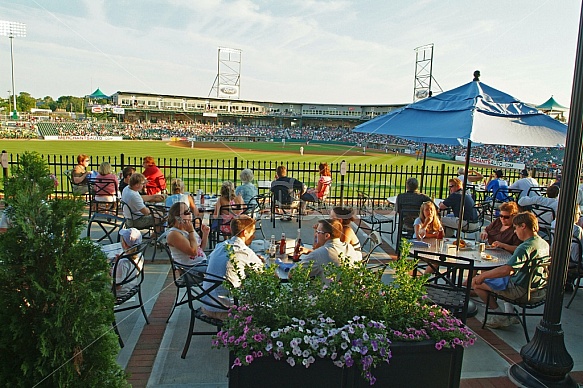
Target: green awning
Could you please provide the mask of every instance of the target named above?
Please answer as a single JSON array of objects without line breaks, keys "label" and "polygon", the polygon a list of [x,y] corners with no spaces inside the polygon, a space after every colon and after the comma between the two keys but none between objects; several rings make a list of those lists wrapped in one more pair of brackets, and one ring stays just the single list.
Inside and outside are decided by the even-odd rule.
[{"label": "green awning", "polygon": [[544,111],[550,111],[563,112],[568,110],[568,108],[563,106],[556,102],[552,95],[547,101],[542,104],[538,106],[535,107],[538,109]]}]

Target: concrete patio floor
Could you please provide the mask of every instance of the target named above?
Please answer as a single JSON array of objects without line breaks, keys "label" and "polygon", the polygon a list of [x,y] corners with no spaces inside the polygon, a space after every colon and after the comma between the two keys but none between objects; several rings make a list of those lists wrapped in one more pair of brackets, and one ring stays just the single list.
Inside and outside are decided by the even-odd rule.
[{"label": "concrete patio floor", "polygon": [[[211,349],[211,336],[194,336],[186,360],[180,358],[188,330],[190,309],[185,305],[177,308],[168,324],[166,319],[171,309],[175,294],[168,258],[163,252],[158,251],[155,263],[146,262],[146,279],[143,288],[150,325],[146,325],[139,309],[117,314],[120,331],[126,345],[119,353],[118,362],[131,375],[129,381],[135,387],[165,387],[169,388],[188,387],[228,387],[228,355],[226,350]],[[503,329],[492,330],[480,328],[483,317],[483,304],[476,300],[479,310],[477,317],[468,319],[468,326],[479,336],[475,345],[466,349],[462,369],[462,387],[510,387],[514,386],[506,376],[509,366],[521,361],[520,350],[526,343],[521,326],[516,325]],[[575,362],[571,375],[579,384],[583,383],[583,322],[581,318],[583,311],[583,291],[575,299],[570,309],[562,308],[562,319],[566,348]],[[273,234],[278,238],[283,230],[287,236],[294,237],[297,232],[297,222],[277,222],[274,230],[269,222],[263,221],[263,227],[266,238]],[[302,239],[308,243],[312,241],[312,226],[319,217],[302,220]],[[535,327],[540,322],[540,317],[529,317],[528,322],[529,331],[532,337]],[[214,330],[209,326],[197,321],[197,330]],[[389,246],[384,243],[383,247],[392,253]],[[571,297],[567,293],[563,304]],[[152,247],[145,253],[150,257]]]}]

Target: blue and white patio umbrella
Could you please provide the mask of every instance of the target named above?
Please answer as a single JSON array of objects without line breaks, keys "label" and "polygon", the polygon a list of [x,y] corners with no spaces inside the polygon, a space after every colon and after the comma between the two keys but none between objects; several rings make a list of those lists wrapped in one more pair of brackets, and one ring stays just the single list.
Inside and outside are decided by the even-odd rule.
[{"label": "blue and white patio umbrella", "polygon": [[468,140],[474,143],[525,146],[554,147],[565,145],[567,126],[513,97],[476,80],[472,82],[406,106],[356,126],[354,132],[390,135],[422,143],[437,144],[466,145]]},{"label": "blue and white patio umbrella", "polygon": [[[523,146],[554,147],[563,146],[566,140],[567,126],[532,107],[526,105],[516,98],[480,82],[479,80],[480,72],[476,71],[472,82],[406,106],[356,126],[354,132],[389,135],[422,143],[436,144],[463,145],[467,147],[465,168],[468,169],[472,143]],[[464,194],[467,182],[464,179]],[[463,216],[463,207],[460,221]]]}]

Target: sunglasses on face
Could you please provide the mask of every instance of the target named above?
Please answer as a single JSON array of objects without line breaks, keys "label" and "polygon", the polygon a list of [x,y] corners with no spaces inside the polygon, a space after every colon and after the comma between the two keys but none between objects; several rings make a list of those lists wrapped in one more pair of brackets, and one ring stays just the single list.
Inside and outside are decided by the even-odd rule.
[{"label": "sunglasses on face", "polygon": [[190,215],[192,214],[190,210],[189,211],[188,209],[184,211],[183,214],[185,216]]},{"label": "sunglasses on face", "polygon": [[509,219],[512,217],[509,215],[500,215],[499,217],[502,219]]}]

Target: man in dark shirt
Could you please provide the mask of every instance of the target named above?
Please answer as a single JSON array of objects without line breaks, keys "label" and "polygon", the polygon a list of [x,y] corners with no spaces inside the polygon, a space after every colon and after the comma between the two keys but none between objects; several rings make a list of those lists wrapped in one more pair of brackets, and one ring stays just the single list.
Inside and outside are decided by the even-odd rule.
[{"label": "man in dark shirt", "polygon": [[421,204],[428,201],[432,202],[428,196],[418,191],[418,183],[417,179],[412,177],[406,180],[406,192],[398,195],[396,201],[396,210],[398,214],[402,210],[407,210],[407,214],[403,215],[403,229],[406,231],[413,231],[414,227],[413,226],[414,221],[419,215]]},{"label": "man in dark shirt", "polygon": [[[453,232],[458,227],[462,190],[463,183],[457,178],[449,179],[449,187],[450,195],[438,206],[442,211],[448,208],[452,209],[454,217],[442,217],[441,222],[445,229],[446,236],[450,237],[453,236]],[[464,201],[464,221],[462,230],[472,230],[477,228],[478,222],[478,217],[476,209],[474,207],[475,204],[468,191],[466,194]]]},{"label": "man in dark shirt", "polygon": [[294,209],[299,208],[300,203],[299,199],[306,189],[302,182],[293,178],[287,176],[287,168],[283,165],[277,167],[277,179],[271,183],[271,192],[273,193],[273,197],[277,204],[292,208],[292,213]]}]

